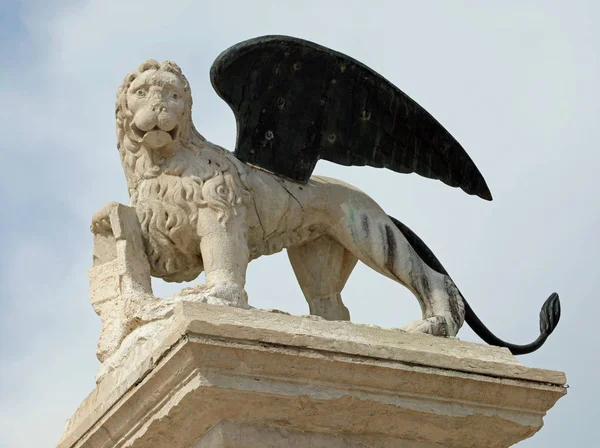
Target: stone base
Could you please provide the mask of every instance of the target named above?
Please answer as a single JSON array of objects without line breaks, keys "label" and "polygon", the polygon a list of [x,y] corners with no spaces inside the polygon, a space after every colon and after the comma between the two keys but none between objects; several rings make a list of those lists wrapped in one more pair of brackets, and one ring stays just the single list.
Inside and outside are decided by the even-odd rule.
[{"label": "stone base", "polygon": [[433,446],[383,437],[374,437],[355,435],[343,435],[339,436],[314,432],[300,432],[265,426],[260,426],[227,422],[219,422],[194,444],[192,448],[279,448],[283,447],[290,448],[364,448],[368,447],[393,448],[430,448]]},{"label": "stone base", "polygon": [[565,377],[563,373],[524,367],[505,349],[345,322],[330,322],[318,319],[265,312],[182,302],[169,325],[129,357],[127,363],[109,372],[69,421],[59,447],[162,447],[204,448],[209,447],[311,447],[385,447],[429,448],[438,447],[507,447],[533,435],[543,426],[542,417],[565,392]]}]

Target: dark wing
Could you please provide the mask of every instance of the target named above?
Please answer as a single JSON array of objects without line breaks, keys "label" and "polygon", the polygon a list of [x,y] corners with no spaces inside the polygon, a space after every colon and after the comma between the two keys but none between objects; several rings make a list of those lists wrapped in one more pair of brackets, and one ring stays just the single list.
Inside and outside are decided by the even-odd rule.
[{"label": "dark wing", "polygon": [[211,81],[216,91],[231,107],[236,117],[238,133],[235,154],[241,160],[299,182],[307,182],[318,160],[323,159],[343,165],[367,165],[386,168],[403,173],[415,172],[429,178],[438,179],[451,186],[461,188],[466,192],[491,201],[492,196],[481,173],[461,146],[440,123],[407,95],[374,71],[352,58],[319,45],[299,39],[285,36],[265,36],[242,42],[223,52],[215,61],[211,69]]}]

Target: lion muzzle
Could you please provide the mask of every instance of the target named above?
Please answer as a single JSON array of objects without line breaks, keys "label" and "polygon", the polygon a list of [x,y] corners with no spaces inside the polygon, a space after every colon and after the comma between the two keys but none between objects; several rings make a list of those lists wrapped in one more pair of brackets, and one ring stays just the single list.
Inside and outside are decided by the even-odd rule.
[{"label": "lion muzzle", "polygon": [[158,149],[169,145],[177,138],[178,130],[178,126],[177,117],[167,111],[161,105],[160,110],[157,114],[156,108],[146,108],[141,110],[136,113],[131,124],[131,129],[138,140],[144,144],[148,149]]}]

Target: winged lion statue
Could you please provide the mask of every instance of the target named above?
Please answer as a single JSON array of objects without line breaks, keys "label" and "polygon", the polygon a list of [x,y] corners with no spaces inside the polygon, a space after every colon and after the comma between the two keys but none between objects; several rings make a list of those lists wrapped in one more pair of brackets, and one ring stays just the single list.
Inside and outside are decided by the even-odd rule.
[{"label": "winged lion statue", "polygon": [[[189,83],[176,63],[148,60],[126,76],[118,91],[116,109],[119,152],[126,177],[131,203],[140,226],[140,243],[151,275],[170,281],[191,281],[204,271],[207,283],[183,289],[178,298],[248,308],[245,286],[247,265],[252,259],[286,250],[312,314],[328,319],[349,320],[349,312],[342,302],[341,292],[357,260],[411,290],[422,308],[422,318],[406,325],[407,331],[454,338],[465,321],[485,342],[507,348],[516,355],[538,350],[555,328],[561,315],[558,294],[551,294],[540,312],[540,336],[528,345],[514,345],[498,338],[480,321],[434,254],[412,230],[385,212],[370,196],[339,180],[311,175],[320,158],[342,165],[365,165],[429,177],[487,200],[493,199],[487,184],[471,158],[445,128],[411,98],[374,71],[350,57],[311,42],[284,36],[264,36],[237,44],[219,55],[209,73],[216,92],[233,109],[237,122],[237,144],[233,153],[207,141],[196,129],[191,120],[192,98]],[[94,216],[92,230],[99,236],[110,234],[119,239],[109,221],[116,204],[110,203]],[[122,333],[131,332],[131,323]]]}]

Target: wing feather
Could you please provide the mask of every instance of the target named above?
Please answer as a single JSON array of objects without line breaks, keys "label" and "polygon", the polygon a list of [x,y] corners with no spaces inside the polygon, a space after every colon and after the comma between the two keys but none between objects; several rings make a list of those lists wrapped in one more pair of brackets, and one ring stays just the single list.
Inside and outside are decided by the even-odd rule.
[{"label": "wing feather", "polygon": [[223,52],[215,61],[211,69],[211,81],[216,91],[232,108],[237,120],[238,134],[235,154],[241,160],[299,182],[307,182],[318,160],[323,159],[339,164],[387,168],[400,173],[414,173],[443,182],[488,200],[493,199],[483,177],[464,149],[438,121],[407,95],[376,72],[350,57],[313,43],[287,36],[264,36],[240,43]]}]

